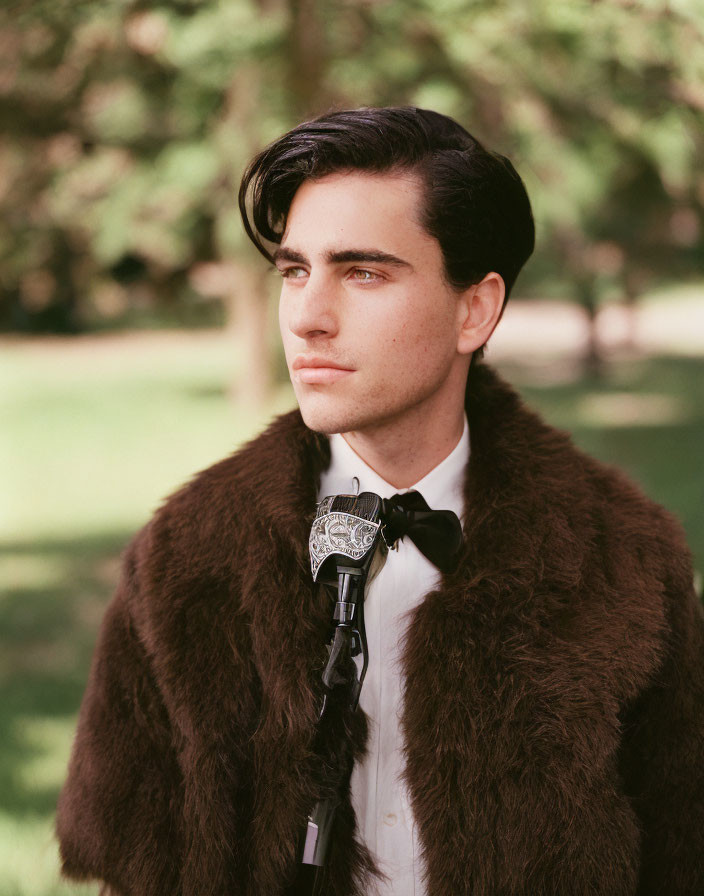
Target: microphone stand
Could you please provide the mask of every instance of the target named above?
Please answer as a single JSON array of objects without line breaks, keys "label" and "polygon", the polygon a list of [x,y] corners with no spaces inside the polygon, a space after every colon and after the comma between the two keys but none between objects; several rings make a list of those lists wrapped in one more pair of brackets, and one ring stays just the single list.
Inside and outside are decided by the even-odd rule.
[{"label": "microphone stand", "polygon": [[[382,499],[371,491],[356,495],[329,496],[320,503],[312,525],[309,543],[313,580],[336,586],[337,592],[333,615],[334,633],[329,649],[329,655],[322,677],[325,692],[318,720],[322,724],[329,705],[328,697],[337,687],[346,687],[349,711],[356,711],[369,660],[364,615],[365,586],[383,564],[387,550],[383,535]],[[344,774],[334,796],[319,800],[310,812],[303,840],[301,861],[295,894],[317,896],[321,893],[322,876],[336,812],[340,801],[339,792],[344,783]],[[362,655],[361,670],[352,662],[356,674],[349,676],[350,659]]]}]

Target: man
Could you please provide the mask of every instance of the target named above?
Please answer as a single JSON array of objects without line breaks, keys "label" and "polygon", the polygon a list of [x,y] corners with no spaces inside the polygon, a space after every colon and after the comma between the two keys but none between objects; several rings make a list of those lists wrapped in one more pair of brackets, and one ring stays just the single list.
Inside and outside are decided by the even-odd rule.
[{"label": "man", "polygon": [[[106,613],[81,713],[69,774],[59,805],[58,828],[65,874],[102,879],[111,892],[125,894],[288,894],[302,891],[301,843],[312,808],[331,795],[339,799],[326,860],[315,884],[319,893],[628,896],[704,893],[704,617],[694,593],[689,555],[679,525],[618,473],[592,460],[532,413],[479,358],[533,244],[533,219],[522,182],[507,159],[487,151],[454,121],[432,112],[407,108],[342,111],[299,126],[256,157],[245,175],[239,199],[248,235],[281,272],[280,328],[299,409],[283,416],[238,453],[206,470],[169,499],[127,548],[120,585]],[[331,495],[369,491],[399,508],[418,492],[433,510],[453,511],[463,532],[458,552],[444,544],[451,562],[429,559],[408,533],[393,539],[384,564],[365,590],[369,665],[357,710],[324,684],[333,603],[330,590],[314,584],[307,544],[318,501]]]}]

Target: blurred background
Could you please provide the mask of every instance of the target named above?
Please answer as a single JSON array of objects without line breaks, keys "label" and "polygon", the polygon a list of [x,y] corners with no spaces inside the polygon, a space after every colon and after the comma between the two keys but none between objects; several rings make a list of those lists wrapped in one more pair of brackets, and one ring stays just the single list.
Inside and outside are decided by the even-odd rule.
[{"label": "blurred background", "polygon": [[552,423],[572,431],[576,442],[601,459],[620,466],[683,521],[698,569],[704,568],[704,8],[699,0],[402,0],[166,0],[157,3],[120,0],[5,0],[0,11],[0,778],[0,896],[51,896],[96,890],[60,883],[51,824],[99,621],[114,585],[124,544],[165,496],[196,471],[235,449],[276,414],[295,405],[275,327],[277,280],[245,242],[235,206],[242,168],[254,152],[300,120],[331,108],[411,103],[447,113],[516,163],[534,204],[538,243],[486,355]]}]

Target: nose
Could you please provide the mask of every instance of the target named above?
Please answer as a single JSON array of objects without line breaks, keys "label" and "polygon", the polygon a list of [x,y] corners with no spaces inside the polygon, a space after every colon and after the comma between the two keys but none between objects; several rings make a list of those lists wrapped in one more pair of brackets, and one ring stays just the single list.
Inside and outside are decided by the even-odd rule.
[{"label": "nose", "polygon": [[288,325],[291,332],[298,337],[304,339],[322,335],[334,336],[338,329],[338,317],[335,304],[334,285],[331,278],[326,278],[322,273],[310,272],[306,283],[287,291],[285,297],[282,292],[282,304],[287,311]]}]

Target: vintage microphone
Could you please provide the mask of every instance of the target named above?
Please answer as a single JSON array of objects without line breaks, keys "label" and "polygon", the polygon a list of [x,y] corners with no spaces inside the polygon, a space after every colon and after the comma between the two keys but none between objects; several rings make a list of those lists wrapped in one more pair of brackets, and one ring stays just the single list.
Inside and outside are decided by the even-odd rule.
[{"label": "vintage microphone", "polygon": [[[333,615],[334,633],[329,649],[328,660],[322,675],[325,691],[318,722],[324,722],[330,695],[338,688],[346,688],[349,712],[356,709],[368,665],[368,649],[364,619],[365,588],[384,563],[389,548],[407,534],[416,546],[441,572],[450,573],[456,569],[463,539],[461,523],[454,512],[447,510],[432,510],[417,490],[384,499],[372,492],[328,496],[319,503],[309,536],[309,548],[313,581],[336,588],[336,601]],[[320,896],[322,884],[322,875],[336,811],[348,769],[339,773],[339,780],[330,782],[333,795],[318,801],[310,813],[302,842],[301,857],[294,889],[287,891],[287,896]],[[352,660],[361,655],[362,659],[360,671]]]},{"label": "vintage microphone", "polygon": [[[383,565],[388,550],[383,537],[382,500],[376,493],[364,492],[357,495],[330,495],[319,503],[310,533],[309,544],[312,576],[315,582],[336,587],[336,600],[333,614],[334,634],[330,644],[328,660],[322,675],[325,692],[318,720],[323,721],[328,705],[328,697],[335,688],[347,687],[350,712],[356,709],[368,665],[368,649],[364,619],[364,598],[366,585]],[[301,865],[296,893],[317,895],[320,891],[322,875],[339,796],[317,802],[309,816],[302,846]],[[361,670],[349,660],[361,655]]]}]

